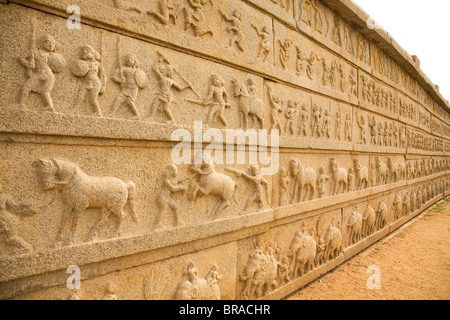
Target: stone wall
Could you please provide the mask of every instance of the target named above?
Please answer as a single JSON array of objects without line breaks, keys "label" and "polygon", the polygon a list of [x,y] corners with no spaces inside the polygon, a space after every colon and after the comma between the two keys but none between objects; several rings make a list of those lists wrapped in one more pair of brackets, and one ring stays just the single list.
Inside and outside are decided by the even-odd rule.
[{"label": "stone wall", "polygon": [[[68,20],[72,0],[0,1],[1,92],[0,125],[1,138],[0,299],[280,299],[334,268],[449,194],[450,113],[448,104],[420,69],[418,58],[409,56],[385,31],[367,28],[368,16],[349,0],[216,0],[79,0],[81,29]],[[174,164],[174,152],[180,148],[180,136],[197,141],[198,135],[216,163]],[[268,129],[237,143],[223,138],[239,129]],[[250,162],[254,150],[270,152],[272,159],[258,158],[258,166]],[[69,290],[76,271],[81,270],[81,289]],[[184,156],[192,160],[191,145],[181,145]],[[274,158],[280,161],[275,174],[265,174],[269,165],[276,168]],[[271,139],[279,129],[279,146]],[[224,165],[219,161],[235,151]]]}]

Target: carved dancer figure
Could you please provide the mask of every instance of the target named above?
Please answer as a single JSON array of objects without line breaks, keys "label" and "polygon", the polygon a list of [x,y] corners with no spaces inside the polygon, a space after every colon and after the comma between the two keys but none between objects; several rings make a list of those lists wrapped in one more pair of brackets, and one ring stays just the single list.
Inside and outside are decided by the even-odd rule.
[{"label": "carved dancer figure", "polygon": [[158,7],[159,11],[160,12],[151,10],[147,11],[147,14],[153,16],[157,19],[164,25],[168,25],[170,21],[171,18],[174,25],[175,24],[176,24],[179,12],[178,6],[176,7],[173,1],[174,0],[160,0],[158,3]]},{"label": "carved dancer figure", "polygon": [[[38,170],[44,190],[59,189],[64,202],[70,209],[71,227],[69,239],[68,240],[69,244],[73,243],[80,213],[89,208],[99,208],[102,210],[100,218],[94,225],[89,233],[88,240],[92,240],[95,236],[98,229],[107,222],[110,214],[114,214],[118,218],[117,235],[121,234],[122,225],[125,217],[124,208],[127,203],[129,204],[132,217],[135,222],[137,222],[134,199],[136,189],[135,184],[131,181],[126,182],[114,177],[100,177],[90,176],[85,173],[75,164],[69,161],[61,159],[40,159],[34,163]],[[57,240],[62,241],[63,231],[68,218],[65,213],[62,218]]]},{"label": "carved dancer figure", "polygon": [[368,123],[370,128],[371,140],[371,144],[376,145],[377,145],[377,123],[375,117],[376,116],[373,116],[372,121],[368,120]]},{"label": "carved dancer figure", "polygon": [[26,242],[23,238],[18,235],[17,229],[20,223],[19,216],[29,216],[38,214],[38,212],[32,205],[17,204],[13,201],[9,195],[2,193],[3,184],[0,184],[0,235],[4,235],[5,242],[9,245],[13,246],[18,252],[23,253],[32,251],[32,246]]},{"label": "carved dancer figure", "polygon": [[283,132],[283,130],[282,126],[281,121],[278,117],[278,113],[282,113],[283,111],[281,105],[280,106],[281,101],[279,96],[272,93],[272,88],[269,86],[267,86],[269,98],[269,100],[271,108],[271,130],[279,128],[280,134],[284,133]]},{"label": "carved dancer figure", "polygon": [[99,117],[103,117],[98,100],[98,96],[102,94],[106,88],[106,77],[101,60],[100,54],[90,45],[81,47],[79,59],[78,58],[72,66],[71,71],[73,75],[82,79],[82,82],[78,92],[76,105],[78,109],[87,97],[89,103]]},{"label": "carved dancer figure", "polygon": [[170,107],[173,101],[173,96],[171,91],[172,87],[179,91],[182,91],[190,87],[189,83],[182,87],[176,82],[173,77],[173,67],[168,63],[164,65],[161,65],[165,59],[161,57],[158,62],[153,69],[160,81],[160,90],[157,96],[153,102],[151,107],[150,116],[148,117],[152,117],[156,111],[164,113],[168,118],[170,122],[175,123],[175,121],[170,110]]},{"label": "carved dancer figure", "polygon": [[287,69],[287,63],[290,57],[290,49],[293,44],[292,40],[286,39],[284,41],[278,40],[280,47],[280,59],[283,69]]},{"label": "carved dancer figure", "polygon": [[260,169],[258,165],[251,165],[249,169],[250,174],[245,173],[245,172],[229,168],[226,169],[235,173],[239,176],[242,176],[248,180],[253,183],[254,188],[254,192],[252,192],[250,197],[246,200],[243,211],[246,211],[251,203],[256,202],[258,205],[260,210],[264,209],[263,197],[263,185],[267,186],[266,187],[266,198],[268,203],[270,204],[269,184],[268,181],[263,178],[260,173]]},{"label": "carved dancer figure", "polygon": [[242,19],[241,14],[239,10],[234,10],[231,16],[229,16],[224,13],[220,10],[219,11],[220,13],[226,22],[230,23],[229,24],[226,29],[227,31],[228,32],[232,34],[232,36],[230,40],[230,47],[233,47],[235,43],[236,45],[241,52],[245,52],[243,43],[244,39],[244,35],[242,31]]},{"label": "carved dancer figure", "polygon": [[292,135],[295,133],[294,129],[294,125],[295,117],[297,112],[295,103],[291,100],[289,100],[287,104],[287,108],[285,114],[286,122],[284,131]]},{"label": "carved dancer figure", "polygon": [[260,30],[254,25],[252,23],[252,26],[255,30],[257,34],[261,39],[261,41],[259,47],[258,58],[263,57],[263,58],[264,63],[272,50],[271,38],[270,34],[269,29],[267,26],[263,26]]},{"label": "carved dancer figure", "polygon": [[144,71],[139,68],[139,63],[135,55],[131,54],[127,54],[124,59],[124,65],[120,64],[120,66],[116,76],[112,77],[112,80],[120,85],[121,91],[116,99],[112,109],[112,114],[121,106],[125,104],[137,119],[141,120],[136,104],[136,100],[140,89],[145,89],[148,85],[148,78]]},{"label": "carved dancer figure", "polygon": [[171,196],[175,193],[180,192],[184,192],[187,188],[175,180],[178,174],[178,170],[176,165],[172,164],[167,166],[163,172],[162,179],[162,184],[156,199],[159,210],[155,220],[155,224],[156,228],[160,228],[165,227],[161,221],[162,216],[165,214],[168,209],[172,210],[174,214],[176,225],[182,224],[182,221],[179,217],[178,210],[178,206]]},{"label": "carved dancer figure", "polygon": [[195,37],[202,37],[208,34],[212,37],[213,33],[206,25],[206,20],[204,14],[202,10],[204,5],[208,2],[212,3],[211,0],[188,0],[190,7],[185,7],[185,20],[186,18],[185,27],[185,31],[192,27]]},{"label": "carved dancer figure", "polygon": [[133,6],[130,6],[126,4],[127,0],[114,0],[115,7],[118,9],[126,11],[133,11],[140,14],[141,12],[142,11],[138,8]]},{"label": "carved dancer figure", "polygon": [[26,103],[31,92],[39,94],[46,108],[50,109],[51,111],[55,112],[53,101],[51,95],[55,82],[55,78],[54,73],[60,73],[66,65],[66,60],[61,54],[57,53],[57,43],[53,37],[48,35],[42,36],[35,44],[35,25],[36,23],[33,19],[32,26],[30,50],[26,57],[18,59],[19,63],[27,70],[27,79],[21,87],[19,101],[21,108],[26,108]]}]

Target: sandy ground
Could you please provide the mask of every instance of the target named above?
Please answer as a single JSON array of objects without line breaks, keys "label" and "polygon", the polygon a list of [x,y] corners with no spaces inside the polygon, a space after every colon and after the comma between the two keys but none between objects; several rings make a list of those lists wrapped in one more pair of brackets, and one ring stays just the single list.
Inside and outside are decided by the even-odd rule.
[{"label": "sandy ground", "polygon": [[[450,300],[450,199],[448,199],[431,208],[419,219],[415,218],[412,223],[398,230],[392,235],[381,240],[347,262],[317,280],[308,286],[290,296],[287,300],[401,300]],[[370,277],[374,278],[374,272],[367,273],[368,267],[374,265],[379,266],[381,289],[368,289],[367,282]]]}]

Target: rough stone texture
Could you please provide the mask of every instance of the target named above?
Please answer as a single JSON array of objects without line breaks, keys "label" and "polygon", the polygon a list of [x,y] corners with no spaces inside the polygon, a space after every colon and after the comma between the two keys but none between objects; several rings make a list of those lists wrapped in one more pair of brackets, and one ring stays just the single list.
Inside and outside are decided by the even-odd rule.
[{"label": "rough stone texture", "polygon": [[[81,29],[69,29],[67,24],[69,1],[40,0],[26,1],[0,1],[1,47],[0,170],[0,299],[280,299],[325,273],[400,226],[449,193],[450,106],[420,69],[419,58],[410,56],[384,31],[367,28],[368,15],[350,1],[231,0],[216,2],[201,0],[118,1],[80,0]],[[225,135],[225,129],[280,129],[279,151],[269,140],[269,149],[280,161],[279,171],[255,182],[249,165],[250,149],[258,146],[250,139],[233,148],[236,152],[244,147],[247,163],[201,167],[184,164],[172,166],[172,151],[179,143],[171,135],[180,128],[194,136],[194,121],[203,121],[203,127]],[[69,291],[67,267],[80,266],[82,289]],[[222,105],[218,94],[206,99],[212,87],[226,99]],[[204,148],[212,140],[204,137]],[[223,152],[216,148],[215,156]]]}]

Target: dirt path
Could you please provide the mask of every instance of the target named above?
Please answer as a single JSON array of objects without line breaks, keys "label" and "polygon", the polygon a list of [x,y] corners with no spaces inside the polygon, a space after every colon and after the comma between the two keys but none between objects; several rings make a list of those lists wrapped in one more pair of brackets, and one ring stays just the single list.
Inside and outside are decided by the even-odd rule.
[{"label": "dirt path", "polygon": [[[292,295],[288,300],[381,300],[385,299],[392,300],[404,299],[409,300],[421,299],[426,300],[450,300],[450,198],[431,209],[421,218],[394,233],[393,237],[382,240],[308,286]],[[380,268],[381,289],[368,289],[367,280],[374,273],[367,273],[367,268],[373,264]]]}]

